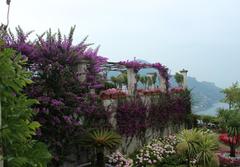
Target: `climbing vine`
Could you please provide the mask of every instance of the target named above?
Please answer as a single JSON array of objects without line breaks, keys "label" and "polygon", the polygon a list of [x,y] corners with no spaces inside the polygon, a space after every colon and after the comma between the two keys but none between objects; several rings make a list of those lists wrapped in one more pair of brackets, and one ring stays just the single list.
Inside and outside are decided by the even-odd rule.
[{"label": "climbing vine", "polygon": [[[34,83],[26,88],[26,92],[30,97],[35,98],[39,101],[39,104],[35,105],[34,109],[36,113],[35,119],[43,125],[39,128],[37,134],[37,138],[46,143],[50,146],[50,149],[54,156],[53,162],[54,166],[60,166],[64,160],[66,162],[66,157],[69,153],[69,147],[71,148],[73,137],[81,137],[82,132],[89,128],[109,127],[108,120],[108,114],[105,110],[98,96],[96,96],[90,93],[90,89],[97,89],[103,86],[101,77],[99,74],[101,70],[100,66],[106,62],[106,58],[99,56],[97,50],[90,49],[88,44],[85,43],[85,39],[77,45],[73,45],[73,36],[74,28],[71,29],[68,37],[63,37],[61,33],[52,33],[50,30],[43,35],[38,37],[34,43],[27,39],[30,33],[24,33],[21,28],[17,28],[17,35],[15,38],[11,32],[5,38],[7,46],[15,49],[25,57],[28,59],[27,63],[25,67],[35,75],[31,76]],[[76,69],[81,61],[87,61],[89,64],[84,75],[87,76],[85,81],[83,82],[79,80],[79,75],[80,75]]]}]

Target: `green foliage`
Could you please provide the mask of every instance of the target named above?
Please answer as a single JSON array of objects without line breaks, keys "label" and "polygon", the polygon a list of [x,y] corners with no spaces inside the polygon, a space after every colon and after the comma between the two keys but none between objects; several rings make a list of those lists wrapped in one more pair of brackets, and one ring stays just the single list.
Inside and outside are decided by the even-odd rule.
[{"label": "green foliage", "polygon": [[140,76],[139,79],[139,81],[143,84],[145,89],[147,88],[148,78],[147,76]]},{"label": "green foliage", "polygon": [[15,54],[14,50],[8,49],[1,49],[0,52],[0,101],[2,109],[2,119],[1,140],[1,144],[3,148],[4,160],[6,166],[15,167],[46,167],[48,162],[51,158],[51,156],[47,149],[46,145],[33,139],[33,137],[40,126],[39,122],[31,121],[34,114],[31,106],[37,103],[37,101],[32,99],[28,99],[25,94],[22,93],[23,89],[26,85],[31,83],[30,76],[31,78],[31,73],[28,72],[21,66],[25,64],[26,60],[23,60],[22,56]]},{"label": "green foliage", "polygon": [[229,104],[229,108],[231,109],[235,109],[240,110],[240,84],[237,82],[235,83],[230,87],[223,90],[224,95],[225,93],[225,99],[224,97],[223,102],[224,102]]},{"label": "green foliage", "polygon": [[216,135],[212,134],[209,134],[205,133],[200,139],[200,141],[198,143],[197,149],[197,153],[196,160],[197,158],[197,163],[204,167],[208,167],[209,166],[214,167],[218,166],[217,160],[218,160],[215,154],[215,152],[218,148],[218,144]]},{"label": "green foliage", "polygon": [[143,85],[146,90],[147,87],[151,87],[151,86],[156,84],[157,78],[157,74],[155,73],[151,76],[138,76],[138,81],[140,81]]},{"label": "green foliage", "polygon": [[112,75],[111,80],[115,85],[115,87],[119,86],[117,87],[122,88],[123,85],[126,85],[126,87],[128,83],[127,74],[128,73],[124,72],[123,73],[117,76],[118,77],[113,76]]},{"label": "green foliage", "polygon": [[183,156],[176,154],[169,156],[163,159],[161,163],[160,162],[159,166],[164,167],[180,167],[178,166],[187,167],[183,164],[185,164],[185,158]]},{"label": "green foliage", "polygon": [[200,116],[192,113],[189,113],[186,117],[186,122],[188,123],[188,127],[193,128],[198,126],[198,121],[200,118]]},{"label": "green foliage", "polygon": [[175,79],[175,80],[179,86],[183,86],[182,85],[184,78],[182,74],[178,73],[176,73],[174,77]]},{"label": "green foliage", "polygon": [[236,110],[230,110],[224,109],[220,109],[218,112],[218,116],[220,123],[221,127],[225,128],[226,129],[230,128],[231,127],[240,127],[240,112]]},{"label": "green foliage", "polygon": [[[84,137],[76,141],[80,144],[85,147],[89,147],[95,149],[97,159],[96,163],[97,167],[103,167],[105,163],[104,160],[104,151],[107,150],[112,150],[117,148],[121,143],[121,136],[115,132],[110,130],[98,129],[99,130],[94,130],[86,133]],[[95,164],[95,162],[92,163]]]},{"label": "green foliage", "polygon": [[210,123],[217,124],[215,125],[219,124],[219,118],[215,116],[206,115],[202,115],[198,117],[198,119],[204,121],[202,122],[206,124]]},{"label": "green foliage", "polygon": [[88,146],[96,148],[104,148],[110,150],[116,148],[120,143],[121,145],[121,136],[119,135],[115,132],[110,130],[98,129],[99,130],[94,130],[90,132],[86,133],[86,134],[83,139],[79,140],[81,141],[79,142],[85,146]]},{"label": "green foliage", "polygon": [[229,145],[230,149],[230,155],[231,157],[235,157],[236,152],[236,148],[239,146],[240,142],[240,137],[239,139],[240,133],[240,87],[239,83],[235,83],[230,87],[223,90],[224,95],[225,93],[225,97],[222,101],[229,104],[229,109],[220,109],[218,112],[218,117],[220,121],[220,126],[223,130],[227,131],[227,135],[228,139],[227,141],[223,139],[222,140],[225,144]]},{"label": "green foliage", "polygon": [[224,143],[228,145],[229,145],[230,149],[230,156],[235,157],[236,152],[236,148],[240,145],[240,137],[239,139],[240,133],[240,112],[237,110],[230,110],[222,109],[218,111],[218,117],[220,121],[220,127],[225,131],[227,131],[228,138],[232,140],[225,141]]},{"label": "green foliage", "polygon": [[110,82],[105,82],[104,85],[105,91],[107,89],[116,88],[116,85],[114,83]]},{"label": "green foliage", "polygon": [[189,159],[193,156],[195,155],[196,151],[196,147],[198,140],[199,139],[201,135],[197,129],[193,129],[191,130],[183,130],[178,136],[179,144],[177,145],[177,149],[178,153],[184,154],[188,154],[187,155]]},{"label": "green foliage", "polygon": [[215,156],[215,152],[218,148],[218,143],[217,138],[215,134],[196,129],[193,129],[189,130],[183,130],[178,136],[179,143],[176,147],[179,154],[180,155],[185,155],[188,161],[188,166],[190,166],[192,162],[194,162],[199,165],[205,167],[211,166],[212,167],[217,166],[217,160]]}]

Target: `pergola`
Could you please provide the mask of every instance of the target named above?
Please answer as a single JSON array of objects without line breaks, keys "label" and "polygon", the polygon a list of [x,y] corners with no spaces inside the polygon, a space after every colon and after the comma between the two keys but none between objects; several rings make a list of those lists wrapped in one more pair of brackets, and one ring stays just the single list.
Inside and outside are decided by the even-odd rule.
[{"label": "pergola", "polygon": [[[100,66],[102,67],[102,74],[106,80],[107,79],[107,75],[110,71],[127,72],[128,84],[128,94],[133,96],[136,91],[136,84],[137,82],[136,77],[137,73],[134,67],[128,66],[120,62],[108,62]],[[80,79],[81,80],[85,80],[86,76],[86,72],[88,64],[88,62],[86,61],[82,61],[84,62],[79,63],[77,71],[81,74]],[[168,80],[166,78],[162,73],[158,71],[157,74],[157,76],[160,82],[160,90],[161,88],[163,92],[167,91],[167,84]],[[179,72],[183,74],[184,80],[183,87],[186,88],[187,86],[187,70],[183,70]],[[147,68],[155,68],[151,65],[153,64],[145,64],[144,62],[143,66],[141,66],[142,69]]]}]

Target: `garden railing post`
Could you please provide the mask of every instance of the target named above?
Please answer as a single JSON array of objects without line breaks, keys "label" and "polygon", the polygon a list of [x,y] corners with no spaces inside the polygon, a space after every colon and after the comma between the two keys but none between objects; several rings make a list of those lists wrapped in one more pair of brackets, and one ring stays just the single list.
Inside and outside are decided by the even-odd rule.
[{"label": "garden railing post", "polygon": [[128,94],[130,95],[134,95],[134,94],[136,90],[135,91],[136,87],[136,82],[137,84],[136,78],[136,74],[133,68],[128,68],[127,71],[128,85]]},{"label": "garden railing post", "polygon": [[158,74],[159,79],[160,83],[160,89],[165,92],[167,88],[166,82],[167,82],[165,78],[160,74]]},{"label": "garden railing post", "polygon": [[85,60],[81,60],[77,66],[76,72],[78,73],[78,78],[80,82],[82,82],[86,81],[87,75],[87,66],[89,62],[90,61],[83,59]]},{"label": "garden railing post", "polygon": [[103,103],[105,110],[106,111],[110,113],[111,113],[109,121],[113,128],[114,129],[118,128],[117,127],[117,121],[115,115],[116,117],[116,110],[118,103],[119,102],[115,99],[106,99],[102,101],[104,102]]}]

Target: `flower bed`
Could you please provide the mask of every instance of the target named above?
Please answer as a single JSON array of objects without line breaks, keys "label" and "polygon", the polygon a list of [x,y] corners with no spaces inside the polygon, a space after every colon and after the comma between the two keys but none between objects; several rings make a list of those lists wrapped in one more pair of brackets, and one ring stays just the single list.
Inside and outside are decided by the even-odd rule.
[{"label": "flower bed", "polygon": [[232,166],[240,166],[240,151],[236,151],[236,157],[230,157],[230,151],[220,151],[222,152],[218,154],[219,161],[221,165]]},{"label": "flower bed", "polygon": [[177,87],[178,88],[173,88],[169,91],[172,93],[180,93],[184,92],[184,89],[180,87],[179,88]]},{"label": "flower bed", "polygon": [[137,91],[138,95],[157,95],[161,93],[165,93],[160,89],[147,89],[149,90],[143,89],[138,89]]},{"label": "flower bed", "polygon": [[223,142],[223,143],[227,145],[230,144],[237,145],[238,143],[239,140],[240,142],[240,136],[230,137],[229,137],[227,133],[224,133],[219,135],[219,140]]},{"label": "flower bed", "polygon": [[160,165],[161,162],[166,158],[176,153],[175,147],[177,143],[176,137],[174,136],[170,136],[168,137],[155,139],[141,149],[135,154],[133,158],[135,167],[136,166],[141,166],[156,165]]},{"label": "flower bed", "polygon": [[177,143],[177,141],[176,136],[172,135],[170,135],[170,136],[162,138],[154,139],[146,145],[140,149],[128,158],[122,154],[118,151],[115,152],[108,156],[107,157],[107,164],[116,167],[131,167],[152,166],[161,166],[164,162],[164,160],[166,160],[176,153],[175,147]]},{"label": "flower bed", "polygon": [[105,100],[106,99],[117,99],[122,97],[126,97],[127,95],[126,93],[118,89],[112,88],[113,89],[108,89],[104,91],[103,90],[100,94],[101,99]]},{"label": "flower bed", "polygon": [[131,167],[133,164],[133,160],[128,158],[127,158],[118,151],[115,152],[111,154],[111,155],[107,157],[108,159],[107,165],[108,164],[115,167]]}]

